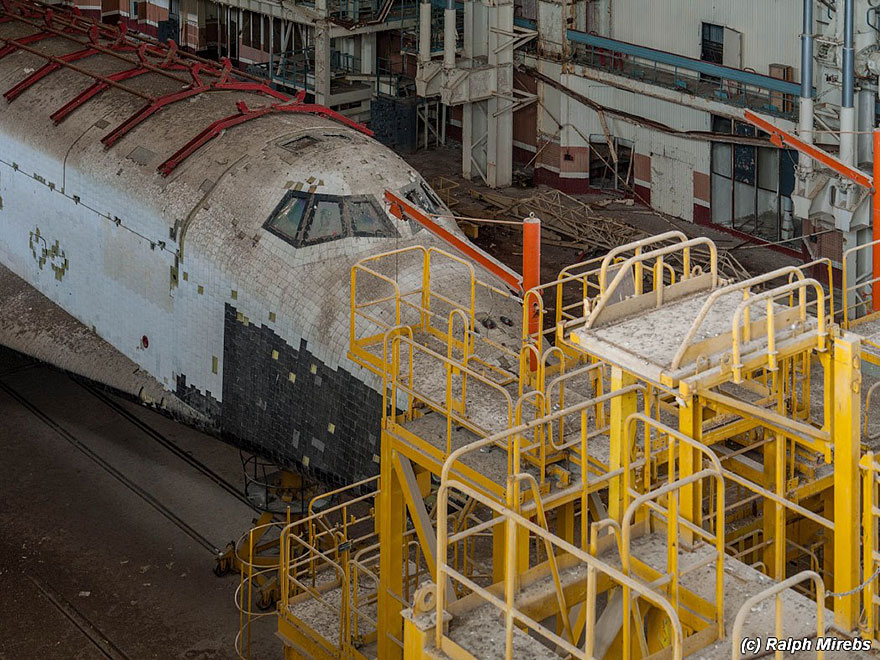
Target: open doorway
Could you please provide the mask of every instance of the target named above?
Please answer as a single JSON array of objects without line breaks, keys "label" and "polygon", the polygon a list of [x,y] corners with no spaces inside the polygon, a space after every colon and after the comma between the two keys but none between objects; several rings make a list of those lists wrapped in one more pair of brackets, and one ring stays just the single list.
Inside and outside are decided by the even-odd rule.
[{"label": "open doorway", "polygon": [[591,188],[606,190],[621,190],[628,191],[631,184],[633,141],[612,137],[607,139],[605,135],[594,134],[589,137],[590,141],[589,164],[589,179]]}]

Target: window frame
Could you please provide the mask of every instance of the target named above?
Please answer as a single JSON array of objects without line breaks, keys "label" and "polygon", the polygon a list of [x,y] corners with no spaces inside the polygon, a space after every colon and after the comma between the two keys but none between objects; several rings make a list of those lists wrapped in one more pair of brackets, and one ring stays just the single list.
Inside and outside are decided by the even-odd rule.
[{"label": "window frame", "polygon": [[[375,197],[370,195],[350,196],[332,195],[291,189],[286,192],[262,225],[265,230],[297,248],[303,248],[351,237],[366,238],[399,238],[400,234],[396,226],[390,221],[381,205],[377,202]],[[339,236],[327,236],[310,240],[308,235],[313,223],[318,202],[335,203],[339,205],[342,230]],[[291,236],[275,227],[274,222],[283,208],[285,208],[293,198],[305,199],[306,204],[295,235]],[[360,231],[355,227],[351,207],[353,203],[369,205],[375,213],[382,233]]]}]

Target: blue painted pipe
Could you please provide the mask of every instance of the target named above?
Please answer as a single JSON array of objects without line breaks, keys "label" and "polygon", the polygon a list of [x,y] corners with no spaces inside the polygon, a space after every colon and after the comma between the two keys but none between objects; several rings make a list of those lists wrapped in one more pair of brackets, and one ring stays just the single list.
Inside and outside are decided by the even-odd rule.
[{"label": "blue painted pipe", "polygon": [[854,0],[845,0],[844,19],[843,71],[842,72],[843,77],[842,86],[842,107],[851,109],[854,105],[854,33]]},{"label": "blue painted pipe", "polygon": [[796,96],[801,93],[801,86],[797,83],[781,80],[768,76],[711,63],[671,53],[570,29],[566,32],[568,40],[613,52],[622,53],[674,67],[737,82],[759,88]]},{"label": "blue painted pipe", "polygon": [[814,27],[813,10],[813,4],[814,0],[804,0],[803,5],[803,32],[801,38],[801,97],[806,98],[812,98],[813,64],[813,31]]}]

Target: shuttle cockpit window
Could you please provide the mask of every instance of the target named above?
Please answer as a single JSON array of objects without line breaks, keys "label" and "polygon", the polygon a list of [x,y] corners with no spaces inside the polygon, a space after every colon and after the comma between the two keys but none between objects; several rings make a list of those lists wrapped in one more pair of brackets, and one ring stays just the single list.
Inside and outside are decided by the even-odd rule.
[{"label": "shuttle cockpit window", "polygon": [[288,191],[264,224],[264,228],[299,248],[351,236],[368,237],[397,237],[399,234],[382,209],[371,196],[342,197],[299,191]]},{"label": "shuttle cockpit window", "polygon": [[[435,193],[422,181],[415,181],[400,190],[401,195],[414,206],[420,209],[430,215],[437,215],[442,214],[446,211],[442,203],[437,197]],[[413,233],[417,232],[421,230],[421,225],[413,224]]]}]

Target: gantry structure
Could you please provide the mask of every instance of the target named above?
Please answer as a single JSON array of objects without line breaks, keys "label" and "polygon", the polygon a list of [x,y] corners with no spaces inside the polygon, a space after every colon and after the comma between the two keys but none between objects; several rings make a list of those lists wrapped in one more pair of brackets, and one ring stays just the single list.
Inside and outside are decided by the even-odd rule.
[{"label": "gantry structure", "polygon": [[[876,363],[880,348],[848,328],[875,318],[835,308],[835,292],[855,284],[834,283],[830,261],[780,269],[741,282],[727,281],[719,271],[715,244],[674,231],[634,242],[563,270],[557,279],[516,294],[481,279],[472,262],[444,250],[412,247],[370,257],[352,269],[350,357],[382,379],[384,411],[379,475],[322,497],[302,520],[281,524],[278,569],[277,608],[273,613],[286,658],[623,658],[739,657],[742,638],[764,635],[800,638],[834,634],[845,640],[878,639],[878,477],[876,416],[870,414],[875,386],[862,387],[863,366]],[[247,658],[259,572],[246,567],[242,575],[240,655]],[[489,301],[490,318],[476,313]]]}]

